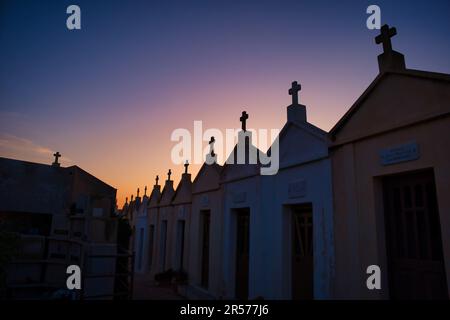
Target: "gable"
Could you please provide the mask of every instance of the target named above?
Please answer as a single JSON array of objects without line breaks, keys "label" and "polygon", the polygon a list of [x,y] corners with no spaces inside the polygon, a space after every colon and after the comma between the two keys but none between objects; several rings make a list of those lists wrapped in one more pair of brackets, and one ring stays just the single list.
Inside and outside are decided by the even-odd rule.
[{"label": "gable", "polygon": [[388,73],[380,75],[337,125],[330,131],[335,139],[335,144],[340,144],[415,123],[450,113],[450,81],[444,77],[434,77],[432,73],[421,72],[407,71],[400,73]]},{"label": "gable", "polygon": [[149,199],[145,194],[142,199],[142,202],[139,208],[139,211],[142,212],[146,210],[149,200]]},{"label": "gable", "polygon": [[147,201],[149,207],[157,207],[159,204],[160,199],[161,201],[161,186],[157,185],[155,185],[154,184],[153,189],[148,200]]},{"label": "gable", "polygon": [[179,204],[184,203],[191,202],[192,196],[192,184],[190,180],[186,180],[182,179],[179,184],[175,193],[175,195],[173,200],[173,204]]},{"label": "gable", "polygon": [[246,149],[246,160],[249,154],[256,155],[256,163],[245,163],[241,164],[230,162],[232,163],[228,163],[233,156],[236,163],[238,149],[238,145],[235,146],[233,150],[230,154],[225,164],[224,164],[220,179],[222,183],[232,180],[240,179],[254,176],[255,175],[259,175],[260,173],[259,153],[262,153],[255,146],[250,143]]},{"label": "gable", "polygon": [[325,157],[328,155],[328,141],[326,132],[319,129],[308,123],[302,124],[296,124],[288,122],[282,130],[278,138],[279,147],[279,160],[280,168],[286,167],[311,161]]},{"label": "gable", "polygon": [[153,189],[149,199],[148,201],[148,205],[149,207],[153,207],[158,206],[160,199],[161,193],[160,195],[160,191],[159,187],[158,189],[154,187],[154,189]]},{"label": "gable", "polygon": [[192,189],[192,193],[196,193],[214,190],[218,189],[220,187],[219,182],[220,178],[220,174],[222,167],[216,163],[209,165],[205,162],[202,166],[193,183]]},{"label": "gable", "polygon": [[172,186],[170,184],[170,187],[166,186],[165,187],[163,190],[161,197],[161,199],[159,205],[161,206],[170,205],[172,201],[174,193],[174,190]]}]

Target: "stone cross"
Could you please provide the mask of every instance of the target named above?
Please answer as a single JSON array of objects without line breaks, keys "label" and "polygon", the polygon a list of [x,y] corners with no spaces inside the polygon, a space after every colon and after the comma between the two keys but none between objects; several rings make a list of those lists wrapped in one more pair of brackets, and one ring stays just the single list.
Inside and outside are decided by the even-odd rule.
[{"label": "stone cross", "polygon": [[185,169],[185,174],[189,173],[188,172],[188,169],[189,163],[187,159],[184,165]]},{"label": "stone cross", "polygon": [[158,185],[159,177],[157,174],[155,181],[156,179],[156,185]]},{"label": "stone cross", "polygon": [[397,34],[396,29],[395,27],[391,28],[386,24],[381,27],[380,31],[380,35],[378,35],[375,39],[376,44],[378,44],[382,43],[383,45],[383,49],[384,53],[392,51],[392,47],[391,38]]},{"label": "stone cross", "polygon": [[243,111],[242,113],[242,117],[241,115],[240,120],[242,124],[242,129],[245,133],[246,129],[246,121],[249,117],[247,113],[245,112],[247,111]]},{"label": "stone cross", "polygon": [[62,157],[60,156],[62,155],[58,152],[54,153],[53,155],[55,158],[53,165],[55,165],[59,166],[58,158]]},{"label": "stone cross", "polygon": [[215,140],[214,136],[211,136],[211,138],[209,142],[210,148],[210,153],[211,157],[214,157],[215,156],[214,149],[214,144]]},{"label": "stone cross", "polygon": [[170,177],[172,172],[171,173],[171,169],[169,169],[168,174],[168,181],[170,181]]},{"label": "stone cross", "polygon": [[301,85],[296,82],[298,81],[294,81],[293,83],[292,81],[292,85],[288,92],[292,97],[292,105],[298,105],[298,93],[301,89]]}]

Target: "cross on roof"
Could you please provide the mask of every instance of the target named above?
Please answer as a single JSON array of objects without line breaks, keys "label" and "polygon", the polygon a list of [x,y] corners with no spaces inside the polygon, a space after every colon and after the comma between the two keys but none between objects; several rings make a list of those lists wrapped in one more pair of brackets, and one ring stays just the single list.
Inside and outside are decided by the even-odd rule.
[{"label": "cross on roof", "polygon": [[145,186],[144,191],[144,196],[146,196],[147,190],[147,186]]},{"label": "cross on roof", "polygon": [[60,156],[62,155],[58,152],[54,153],[53,155],[55,158],[53,165],[57,165],[59,166],[58,158],[62,157]]},{"label": "cross on roof", "polygon": [[156,185],[158,185],[159,177],[157,174],[155,181],[156,179]]},{"label": "cross on roof", "polygon": [[247,113],[245,112],[247,111],[243,111],[242,113],[242,117],[241,115],[240,120],[242,124],[242,130],[245,131],[246,131],[246,121],[249,117]]},{"label": "cross on roof", "polygon": [[294,81],[293,83],[292,81],[292,85],[288,92],[292,97],[292,105],[298,105],[298,93],[301,89],[301,85],[296,82],[298,81]]},{"label": "cross on roof", "polygon": [[172,169],[169,169],[168,174],[168,181],[170,181],[170,177],[172,173],[171,170]]},{"label": "cross on roof", "polygon": [[214,136],[211,136],[211,138],[209,142],[210,148],[210,154],[213,158],[215,156],[214,149],[214,144],[215,140]]},{"label": "cross on roof", "polygon": [[188,172],[188,169],[189,163],[187,159],[184,165],[185,169],[185,174],[189,173]]},{"label": "cross on roof", "polygon": [[393,27],[391,28],[386,24],[381,27],[380,32],[380,33],[375,39],[376,44],[378,44],[382,43],[383,45],[383,50],[386,54],[386,52],[390,52],[392,51],[392,47],[391,38],[397,34],[396,30],[397,29]]}]

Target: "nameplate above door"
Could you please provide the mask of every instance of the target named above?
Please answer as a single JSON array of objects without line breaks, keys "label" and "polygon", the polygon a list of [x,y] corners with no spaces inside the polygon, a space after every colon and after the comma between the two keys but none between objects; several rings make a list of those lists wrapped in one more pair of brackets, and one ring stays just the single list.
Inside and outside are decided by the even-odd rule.
[{"label": "nameplate above door", "polygon": [[246,201],[246,192],[238,192],[233,194],[233,202],[236,203],[242,203]]},{"label": "nameplate above door", "polygon": [[297,180],[299,181],[294,181],[289,183],[288,186],[288,197],[291,198],[297,198],[306,196],[307,187],[306,186],[306,180]]},{"label": "nameplate above door", "polygon": [[201,198],[201,205],[202,207],[206,207],[209,206],[209,196],[207,195],[203,195]]},{"label": "nameplate above door", "polygon": [[419,146],[415,142],[411,142],[406,144],[384,149],[380,151],[380,160],[382,165],[389,165],[409,161],[417,160],[420,156],[419,150]]}]

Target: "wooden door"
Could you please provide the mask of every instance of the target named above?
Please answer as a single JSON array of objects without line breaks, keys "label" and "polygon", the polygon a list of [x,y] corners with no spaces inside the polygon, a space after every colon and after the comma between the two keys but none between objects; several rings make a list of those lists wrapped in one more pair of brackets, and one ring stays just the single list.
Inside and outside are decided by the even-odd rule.
[{"label": "wooden door", "polygon": [[182,271],[183,269],[184,254],[185,240],[184,242],[185,234],[185,220],[178,220],[177,225],[177,233],[176,252],[176,268],[178,271]]},{"label": "wooden door", "polygon": [[203,211],[201,215],[202,223],[202,243],[201,276],[201,286],[206,289],[208,289],[209,281],[209,259],[210,237],[210,211]]},{"label": "wooden door", "polygon": [[151,269],[153,260],[153,251],[154,241],[155,227],[154,225],[150,225],[149,228],[149,235],[148,260],[148,268]]},{"label": "wooden door", "polygon": [[167,220],[163,220],[161,223],[160,245],[160,269],[161,271],[165,271],[166,261],[166,257],[167,237]]},{"label": "wooden door", "polygon": [[144,228],[140,228],[139,230],[139,234],[138,251],[138,268],[141,272],[143,266],[142,265],[143,255],[144,237]]},{"label": "wooden door", "polygon": [[249,222],[249,209],[239,209],[237,212],[237,225],[236,258],[236,280],[235,287],[236,291],[235,294],[237,299],[241,299],[243,300],[248,299],[249,266],[249,233],[250,229]]},{"label": "wooden door", "polygon": [[296,206],[292,207],[292,274],[292,299],[301,300],[313,299],[314,296],[313,291],[313,230],[312,207],[309,203],[309,205]]},{"label": "wooden door", "polygon": [[439,216],[433,171],[429,170],[403,175],[398,175],[384,178],[383,184],[385,203],[386,240],[388,257],[390,293],[392,298],[397,299],[448,299],[448,294],[443,255]]}]

